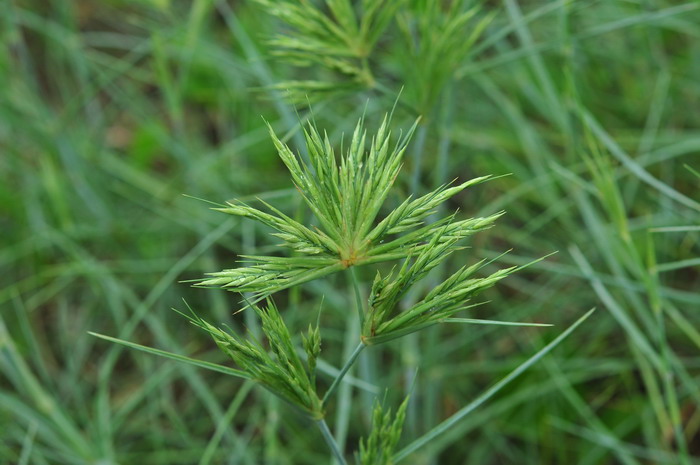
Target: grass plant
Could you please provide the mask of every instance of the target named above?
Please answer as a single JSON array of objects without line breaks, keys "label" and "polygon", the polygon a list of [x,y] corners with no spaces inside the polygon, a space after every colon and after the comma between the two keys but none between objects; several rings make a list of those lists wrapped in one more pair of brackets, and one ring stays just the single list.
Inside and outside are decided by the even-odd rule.
[{"label": "grass plant", "polygon": [[[246,303],[259,317],[266,345],[252,336],[247,340],[210,324],[191,311],[190,321],[211,336],[219,348],[242,369],[234,375],[249,378],[303,412],[316,422],[338,463],[347,463],[341,446],[331,433],[325,419],[328,401],[365,347],[385,343],[439,323],[505,324],[497,321],[459,318],[452,318],[456,313],[474,306],[470,300],[519,268],[515,266],[499,270],[483,278],[474,277],[486,262],[463,266],[409,308],[401,310],[400,302],[412,287],[459,249],[463,239],[491,226],[501,213],[484,218],[456,220],[454,214],[425,225],[425,221],[441,204],[467,187],[486,181],[490,177],[485,176],[451,187],[444,185],[417,199],[408,198],[381,220],[377,217],[399,172],[402,157],[413,130],[391,145],[390,118],[386,117],[375,135],[371,138],[368,151],[362,119],[356,127],[348,148],[338,165],[331,141],[312,125],[304,132],[311,168],[270,130],[274,144],[309,209],[319,221],[320,227],[307,227],[263,201],[271,214],[237,202],[214,210],[256,220],[276,231],[272,235],[283,241],[280,245],[294,253],[289,257],[265,256],[246,256],[243,267],[213,273],[201,282],[200,286],[220,286],[240,294],[253,293],[255,301]],[[349,268],[402,259],[403,263],[384,277],[377,271],[366,306],[354,272],[352,278],[356,303],[360,330],[358,345],[345,362],[322,398],[317,394],[316,367],[321,350],[321,332],[317,322],[301,340],[307,363],[301,358],[283,318],[270,295],[343,270],[352,274]],[[392,464],[408,403],[405,399],[393,420],[377,405],[374,410],[372,431],[366,440],[360,440],[358,456],[362,464]],[[107,338],[133,348],[141,348],[118,339]],[[513,326],[534,326],[528,323],[506,322]],[[266,307],[257,306],[256,301],[267,298]],[[436,436],[438,429],[427,434]]]},{"label": "grass plant", "polygon": [[[128,0],[105,1],[11,0],[2,3],[0,36],[0,464],[326,464],[332,454],[356,461],[431,464],[697,464],[698,460],[700,340],[698,162],[700,89],[697,85],[700,13],[698,2],[562,0],[525,2],[314,0],[308,2]],[[400,146],[402,167],[367,230],[354,227],[335,237],[293,185],[278,149],[291,148],[286,161],[315,175],[312,128],[325,128],[339,171],[358,120],[374,135],[401,92],[386,131],[415,126],[410,142],[390,135],[387,155]],[[465,266],[478,266],[478,280],[511,268],[521,268],[481,294],[486,303],[394,340],[364,346],[361,335],[393,337],[425,316],[420,303]],[[245,300],[225,290],[184,285],[216,270],[239,270],[318,255],[338,269],[305,281],[282,290],[288,279],[244,289]],[[342,255],[386,219],[433,196],[446,195],[411,227],[360,248],[364,254],[400,238],[409,238],[395,258],[344,268]],[[447,247],[451,253],[423,277],[415,264],[428,260],[430,237],[411,235],[501,213],[495,227]],[[257,350],[275,392],[217,347],[211,335],[171,311],[173,307],[209,323],[226,344]],[[296,355],[278,349],[292,364],[282,366],[265,333],[278,325],[264,325],[255,309],[274,319],[269,307],[278,308]],[[292,372],[303,381],[311,410],[288,401],[286,379]],[[222,201],[214,207],[247,213],[221,215],[191,197]],[[486,320],[548,323],[552,327],[498,326]],[[488,182],[450,194],[460,183],[492,173]],[[395,414],[404,404],[406,414],[396,443]],[[325,132],[318,129],[319,155],[326,154]],[[313,419],[320,398],[326,427]],[[409,287],[400,278],[402,271],[416,274]],[[318,327],[322,349],[312,362]],[[599,310],[578,327],[586,308]],[[369,134],[363,158],[373,150]]]}]

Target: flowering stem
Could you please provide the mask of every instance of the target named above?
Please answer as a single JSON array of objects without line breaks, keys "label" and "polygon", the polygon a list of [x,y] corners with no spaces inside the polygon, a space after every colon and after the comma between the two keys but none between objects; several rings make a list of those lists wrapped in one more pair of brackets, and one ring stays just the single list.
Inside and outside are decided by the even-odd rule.
[{"label": "flowering stem", "polygon": [[347,465],[346,461],[327,425],[324,419],[315,421],[322,433],[323,437],[326,442],[340,465]]},{"label": "flowering stem", "polygon": [[361,293],[359,286],[359,283],[356,272],[355,267],[351,267],[350,271],[354,294],[356,302],[356,310],[357,310],[360,323],[360,327],[362,327],[364,320],[364,311]]},{"label": "flowering stem", "polygon": [[345,375],[351,367],[361,352],[366,346],[361,342],[357,346],[336,377],[326,393],[325,394],[322,400],[322,404],[326,405],[325,404],[330,396],[337,387],[342,380]]},{"label": "flowering stem", "polygon": [[[346,374],[352,366],[361,352],[366,346],[361,341],[351,354],[325,394],[322,400],[322,405],[325,405],[328,399],[338,386]],[[356,306],[360,323],[360,327],[362,326],[364,317],[362,300],[359,285],[354,267],[349,270],[351,274],[351,278],[356,302]]]}]

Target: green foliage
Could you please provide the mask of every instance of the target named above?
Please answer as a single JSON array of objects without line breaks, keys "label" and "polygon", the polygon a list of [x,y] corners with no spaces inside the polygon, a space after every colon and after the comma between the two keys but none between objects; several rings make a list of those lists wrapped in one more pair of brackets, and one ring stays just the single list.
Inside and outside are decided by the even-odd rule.
[{"label": "green foliage", "polygon": [[210,273],[210,278],[201,281],[200,286],[221,286],[235,292],[256,292],[259,298],[350,267],[399,259],[418,253],[434,241],[447,250],[458,240],[491,226],[500,213],[489,217],[455,221],[451,216],[426,225],[425,220],[445,201],[468,187],[489,180],[487,175],[452,187],[442,186],[430,193],[413,200],[409,198],[378,222],[377,218],[400,170],[402,158],[415,126],[405,135],[392,144],[389,117],[385,117],[380,127],[368,144],[363,119],[358,122],[349,145],[339,162],[328,136],[322,137],[314,125],[309,124],[304,133],[310,160],[309,166],[269,129],[280,157],[288,169],[305,202],[319,222],[319,226],[310,228],[301,224],[267,203],[263,202],[272,213],[267,213],[242,203],[229,203],[229,207],[216,209],[228,214],[254,219],[276,230],[273,235],[285,241],[280,245],[304,255],[287,257],[246,256],[245,267]]},{"label": "green foliage", "polygon": [[447,319],[464,308],[467,302],[479,293],[515,271],[515,267],[500,270],[485,278],[473,278],[474,273],[480,269],[484,262],[469,266],[464,266],[441,283],[437,285],[422,299],[407,309],[399,311],[399,303],[411,287],[447,258],[454,251],[459,237],[451,237],[446,240],[449,223],[434,234],[429,243],[414,257],[407,258],[392,280],[392,274],[383,277],[377,272],[369,298],[369,310],[362,329],[362,341],[369,345],[385,342],[419,330]]},{"label": "green foliage", "polygon": [[[316,396],[314,372],[320,350],[320,327],[311,327],[302,339],[309,371],[304,371],[282,319],[272,303],[266,311],[254,306],[277,360],[269,358],[258,343],[242,342],[196,317],[192,320],[212,335],[220,348],[253,378],[274,392],[305,410],[316,419],[326,441],[340,463],[345,464],[342,452],[323,419],[324,407],[365,346],[380,344],[445,321],[464,308],[471,299],[517,269],[513,267],[500,270],[483,279],[473,277],[485,262],[462,267],[408,309],[400,312],[399,303],[412,287],[461,247],[457,244],[466,237],[492,226],[502,213],[483,218],[456,220],[453,214],[426,225],[428,218],[447,200],[467,187],[489,180],[488,175],[454,186],[444,185],[416,199],[409,197],[379,222],[377,217],[400,170],[402,157],[414,128],[392,145],[386,116],[366,151],[367,139],[362,118],[356,127],[348,148],[339,161],[327,134],[322,138],[315,125],[309,124],[304,133],[310,160],[308,164],[279,139],[268,124],[274,143],[298,190],[320,225],[312,228],[303,225],[265,202],[267,213],[242,203],[231,203],[218,211],[255,220],[277,231],[272,235],[284,241],[281,245],[297,254],[289,257],[250,256],[246,267],[211,274],[212,278],[201,281],[202,286],[221,286],[232,291],[257,293],[257,299],[349,267],[404,258],[395,278],[376,274],[365,315],[355,275],[353,279],[361,327],[360,343],[348,359],[321,400]],[[369,464],[390,464],[408,404],[404,401],[394,421],[378,405],[375,409],[373,430],[367,441],[360,444],[361,462]]]},{"label": "green foliage", "polygon": [[428,0],[415,0],[397,16],[398,27],[403,35],[403,42],[407,45],[401,75],[405,81],[407,97],[414,107],[421,113],[431,113],[438,98],[448,82],[465,62],[476,42],[480,39],[486,28],[493,19],[494,15],[481,16],[482,7],[470,1],[454,0],[443,2]]},{"label": "green foliage", "polygon": [[276,55],[283,58],[298,66],[307,66],[317,64],[342,76],[340,82],[327,82],[315,80],[281,82],[277,87],[290,91],[289,97],[293,100],[302,101],[308,98],[319,99],[327,93],[349,92],[375,87],[375,82],[368,60],[387,26],[404,0],[363,0],[359,2],[348,0],[325,0],[316,4],[310,0],[286,1],[257,0],[268,13],[279,18],[293,29],[285,34],[279,34],[269,41]]},{"label": "green foliage", "polygon": [[307,361],[308,371],[310,375],[312,385],[316,384],[315,383],[316,367],[321,348],[321,342],[320,329],[317,323],[316,327],[309,324],[307,336],[302,334],[302,340],[304,349],[307,355]]},{"label": "green foliage", "polygon": [[[341,95],[375,89],[388,94],[399,90],[388,91],[389,83],[398,79],[406,89],[406,104],[419,114],[429,115],[447,83],[470,56],[472,50],[495,15],[483,15],[481,6],[472,1],[454,0],[443,2],[420,0],[326,0],[315,3],[309,0],[276,2],[267,0],[257,0],[267,13],[280,19],[291,29],[277,35],[269,41],[273,54],[296,66],[306,67],[317,65],[316,73],[320,76],[313,80],[289,80],[278,83],[273,87],[285,91],[288,99],[296,103],[315,102]],[[393,35],[401,39],[390,53],[377,46],[381,38]],[[392,52],[398,56],[398,66],[389,59]],[[396,31],[386,32],[394,22]],[[321,70],[334,72],[322,74]]]},{"label": "green foliage", "polygon": [[409,398],[407,397],[400,405],[392,419],[392,413],[391,409],[384,410],[380,403],[376,401],[372,416],[372,427],[369,437],[360,439],[359,454],[359,461],[361,465],[392,465],[394,462],[392,458],[401,435]]},{"label": "green foliage", "polygon": [[[691,0],[463,2],[457,15],[451,1],[403,0],[366,58],[375,86],[311,57],[302,67],[278,54],[266,39],[297,36],[299,30],[254,1],[12,0],[2,3],[0,43],[0,463],[23,465],[131,464],[175,465],[327,463],[329,453],[309,416],[276,395],[259,395],[256,382],[212,342],[209,332],[195,330],[170,310],[186,298],[202,318],[244,342],[243,324],[257,336],[259,319],[253,308],[234,315],[229,294],[180,285],[209,271],[240,266],[231,260],[242,255],[310,258],[305,241],[280,249],[271,244],[266,225],[209,211],[190,198],[232,199],[278,217],[251,193],[315,232],[314,223],[270,144],[261,114],[288,146],[305,153],[297,121],[310,119],[306,97],[338,154],[340,130],[351,130],[363,112],[373,122],[390,107],[403,87],[391,127],[407,127],[423,116],[401,162],[413,175],[398,177],[373,226],[385,220],[395,206],[410,203],[441,185],[448,189],[483,173],[511,173],[451,198],[415,228],[390,234],[389,241],[427,226],[459,209],[450,222],[506,210],[497,227],[468,239],[469,250],[455,251],[406,292],[389,318],[409,310],[463,266],[483,261],[474,279],[559,251],[555,256],[511,275],[469,303],[489,301],[415,334],[377,346],[364,346],[323,406],[341,457],[358,449],[352,439],[366,436],[375,396],[388,388],[394,400],[413,392],[395,463],[485,464],[692,465],[698,462],[700,309],[700,210],[697,190],[700,113],[698,42],[700,3]],[[360,341],[348,274],[356,275],[360,306],[367,314],[373,265],[338,273],[275,297],[309,377],[308,325],[322,299],[323,350],[315,360],[319,393],[334,382]],[[404,260],[416,261],[421,248],[380,266],[382,280],[395,262],[393,283]],[[467,52],[439,44],[464,40],[491,19]],[[480,9],[450,37],[442,31],[476,6]],[[310,0],[319,12],[336,21],[324,0]],[[578,315],[595,305],[602,309],[579,326]],[[358,26],[364,15],[362,0],[351,1]],[[332,56],[362,71],[362,58]],[[286,88],[300,105],[296,111],[284,102]],[[259,340],[273,360],[277,360],[263,334]],[[91,338],[88,330],[110,335]]]},{"label": "green foliage", "polygon": [[262,330],[267,340],[271,353],[258,341],[253,338],[245,339],[210,324],[193,314],[189,319],[197,326],[209,333],[219,348],[239,366],[252,379],[282,398],[301,408],[314,419],[321,419],[324,415],[321,401],[316,393],[315,378],[316,360],[320,351],[321,340],[318,327],[309,327],[309,333],[303,344],[309,358],[306,367],[298,354],[288,329],[272,300],[268,299],[266,307],[251,305],[262,322]]}]

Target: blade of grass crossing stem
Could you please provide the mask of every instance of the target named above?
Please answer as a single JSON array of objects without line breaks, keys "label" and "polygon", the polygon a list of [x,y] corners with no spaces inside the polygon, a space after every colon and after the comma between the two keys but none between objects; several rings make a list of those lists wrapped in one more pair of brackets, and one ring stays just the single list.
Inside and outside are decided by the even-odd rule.
[{"label": "blade of grass crossing stem", "polygon": [[398,462],[402,460],[412,453],[431,442],[431,440],[439,436],[448,430],[492,397],[512,381],[550,352],[556,347],[587,319],[596,309],[591,309],[551,342],[495,384],[472,402],[435,427],[419,438],[415,440],[394,455],[394,462]]},{"label": "blade of grass crossing stem", "polygon": [[650,232],[655,233],[679,232],[700,232],[700,226],[671,226],[667,227],[650,228]]},{"label": "blade of grass crossing stem", "polygon": [[656,266],[657,272],[665,272],[672,271],[685,268],[694,267],[700,266],[700,258],[692,258],[671,262],[662,263]]},{"label": "blade of grass crossing stem", "polygon": [[[587,196],[574,192],[573,195],[590,234],[601,253],[601,257],[607,265],[612,275],[618,279],[629,279],[629,275],[626,270],[638,266],[631,253],[630,242],[610,237],[609,229],[604,219],[597,212]],[[655,323],[650,311],[637,311],[637,316],[642,327],[638,327],[627,317],[629,321],[636,329],[635,333],[643,339],[654,332]],[[646,303],[638,292],[630,288],[623,288],[622,292],[629,308],[646,309]],[[627,323],[621,322],[626,316],[625,311],[621,305],[617,304],[612,296],[608,294],[607,299],[616,307],[614,316],[619,313],[620,321],[624,328]],[[605,287],[593,284],[594,289],[599,294]],[[573,257],[583,272],[584,271],[577,259]],[[591,267],[590,276],[596,275]],[[652,346],[646,341],[648,346]]]},{"label": "blade of grass crossing stem", "polygon": [[[655,349],[647,334],[639,328],[625,310],[624,306],[615,299],[596,276],[593,270],[578,249],[572,249],[573,258],[584,274],[591,282],[593,288],[617,322],[627,333],[632,345],[632,353],[637,361],[649,400],[659,424],[661,431],[667,431],[670,427],[670,417],[663,399],[662,390],[659,383],[668,369],[667,363]],[[636,314],[646,322],[648,331],[653,334],[658,323],[653,321],[647,322],[654,316],[649,312],[637,311]],[[640,301],[636,294],[626,292],[628,299],[627,307],[643,309],[646,307],[645,303]],[[619,263],[610,259],[609,264],[617,276],[623,276]],[[605,248],[605,239],[599,238],[601,245]]]}]

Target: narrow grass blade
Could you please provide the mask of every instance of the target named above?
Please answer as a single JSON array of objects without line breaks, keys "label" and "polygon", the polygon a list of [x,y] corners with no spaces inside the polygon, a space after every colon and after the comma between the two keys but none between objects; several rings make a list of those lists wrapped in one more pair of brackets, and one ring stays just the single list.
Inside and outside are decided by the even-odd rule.
[{"label": "narrow grass blade", "polygon": [[700,226],[672,226],[670,227],[662,227],[654,228],[650,229],[650,232],[655,233],[678,232],[700,232]]},{"label": "narrow grass blade", "polygon": [[625,331],[633,342],[648,359],[656,369],[662,370],[663,363],[654,347],[644,333],[629,315],[614,298],[596,275],[590,264],[586,259],[581,251],[576,247],[571,247],[570,252],[574,260],[608,310],[618,323]]},{"label": "narrow grass blade", "polygon": [[17,465],[29,465],[29,460],[31,456],[35,438],[36,437],[37,427],[36,425],[32,424],[29,428],[22,444],[22,451]]},{"label": "narrow grass blade", "polygon": [[209,465],[215,455],[216,451],[219,447],[225,431],[231,427],[231,422],[248,396],[248,395],[256,383],[249,381],[245,381],[237,392],[235,396],[221,421],[217,424],[216,429],[206,448],[203,453],[198,465]]},{"label": "narrow grass blade", "polygon": [[696,211],[700,211],[700,203],[686,196],[667,184],[654,177],[639,164],[627,154],[623,150],[601,126],[589,112],[583,112],[582,116],[595,135],[614,157],[626,167],[633,174],[640,180],[666,196],[681,204]]},{"label": "narrow grass blade", "polygon": [[587,319],[588,319],[595,310],[595,308],[590,310],[555,339],[523,363],[469,404],[435,427],[422,436],[412,442],[397,453],[394,457],[394,462],[398,462],[444,433],[496,394],[503,388],[546,355],[556,347]]},{"label": "narrow grass blade", "polygon": [[91,332],[87,333],[98,338],[151,354],[187,363],[194,366],[245,379],[251,378],[242,371],[227,367],[222,365],[195,359],[185,356],[145,346],[120,339],[97,333]]},{"label": "narrow grass blade", "polygon": [[664,263],[657,265],[657,272],[664,272],[676,270],[685,268],[692,267],[700,266],[700,258],[693,258],[672,262]]},{"label": "narrow grass blade", "polygon": [[541,327],[548,327],[553,326],[553,324],[535,323],[519,322],[515,322],[492,320],[479,319],[461,318],[449,318],[445,320],[444,319],[444,323],[453,323],[470,324],[491,325],[514,326]]}]

